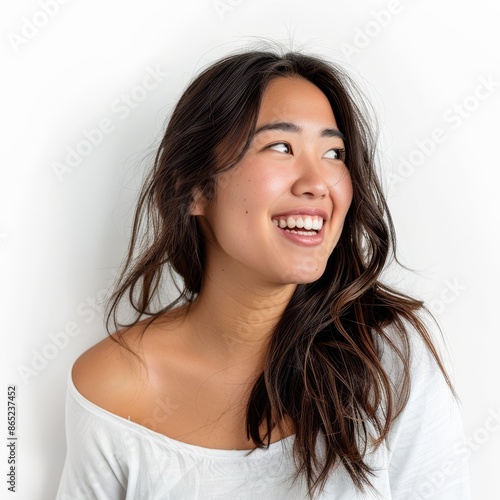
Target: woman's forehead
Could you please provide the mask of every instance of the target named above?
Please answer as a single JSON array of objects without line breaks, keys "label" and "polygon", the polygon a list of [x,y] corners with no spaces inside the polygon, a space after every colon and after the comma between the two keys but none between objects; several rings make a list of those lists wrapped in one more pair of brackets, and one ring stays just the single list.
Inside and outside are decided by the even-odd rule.
[{"label": "woman's forehead", "polygon": [[293,132],[293,124],[300,128],[309,125],[316,125],[322,128],[337,128],[336,120],[330,103],[327,97],[316,85],[302,77],[277,77],[270,81],[263,94],[256,126],[256,131],[270,124],[277,123],[292,123],[288,130]]}]

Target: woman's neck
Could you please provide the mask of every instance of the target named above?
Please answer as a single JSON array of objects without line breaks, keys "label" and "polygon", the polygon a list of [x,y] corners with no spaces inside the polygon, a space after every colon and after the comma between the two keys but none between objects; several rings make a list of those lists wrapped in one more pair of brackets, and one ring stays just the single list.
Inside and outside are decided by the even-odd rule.
[{"label": "woman's neck", "polygon": [[262,370],[267,346],[273,330],[284,311],[297,285],[293,284],[274,284],[259,282],[253,277],[224,272],[211,273],[206,270],[201,292],[191,306],[186,316],[189,326],[190,348],[195,349],[223,368],[236,367],[245,370],[251,369],[255,371]]}]

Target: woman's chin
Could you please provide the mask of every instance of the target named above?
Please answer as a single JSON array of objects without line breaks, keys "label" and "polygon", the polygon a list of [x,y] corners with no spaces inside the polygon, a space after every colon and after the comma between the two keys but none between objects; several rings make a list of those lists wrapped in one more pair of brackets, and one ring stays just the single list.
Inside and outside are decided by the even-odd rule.
[{"label": "woman's chin", "polygon": [[318,280],[323,274],[325,270],[325,266],[315,266],[314,269],[310,269],[298,268],[293,270],[289,270],[283,275],[282,279],[284,283],[297,284],[306,284],[314,282]]}]

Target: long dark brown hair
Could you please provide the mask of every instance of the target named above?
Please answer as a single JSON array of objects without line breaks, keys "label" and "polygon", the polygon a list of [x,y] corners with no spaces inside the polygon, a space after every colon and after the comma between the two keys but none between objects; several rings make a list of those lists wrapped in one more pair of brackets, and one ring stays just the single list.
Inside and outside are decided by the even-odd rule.
[{"label": "long dark brown hair", "polygon": [[[357,86],[341,67],[318,56],[275,49],[247,50],[229,55],[206,68],[189,84],[174,109],[149,174],[140,193],[127,258],[108,305],[106,324],[108,332],[135,325],[145,315],[154,319],[181,304],[189,305],[196,299],[203,282],[205,255],[204,242],[197,218],[189,214],[196,190],[210,200],[217,195],[217,177],[237,164],[249,149],[266,85],[275,77],[301,76],[316,85],[328,98],[339,128],[345,137],[346,165],[352,178],[353,198],[339,242],[328,260],[324,274],[315,282],[298,285],[271,336],[264,369],[253,387],[247,407],[247,434],[259,448],[269,446],[272,429],[283,431],[282,420],[287,415],[295,426],[294,458],[296,466],[296,478],[305,473],[310,496],[323,489],[330,473],[337,464],[345,467],[355,486],[362,491],[371,484],[373,472],[364,459],[368,442],[377,448],[387,436],[393,421],[406,405],[410,388],[410,328],[417,332],[434,357],[450,387],[450,381],[420,314],[425,308],[422,302],[381,283],[379,278],[389,259],[395,258],[395,231],[376,172],[376,144],[371,112]],[[401,364],[402,379],[396,388],[381,362],[381,347],[390,349]],[[178,296],[167,304],[158,301],[167,271],[178,284]],[[117,309],[126,295],[136,314],[129,323],[117,322]],[[319,431],[325,435],[326,455],[319,457],[316,442]],[[122,331],[118,331],[117,340],[127,348]],[[263,438],[258,431],[263,424],[268,429]]]}]

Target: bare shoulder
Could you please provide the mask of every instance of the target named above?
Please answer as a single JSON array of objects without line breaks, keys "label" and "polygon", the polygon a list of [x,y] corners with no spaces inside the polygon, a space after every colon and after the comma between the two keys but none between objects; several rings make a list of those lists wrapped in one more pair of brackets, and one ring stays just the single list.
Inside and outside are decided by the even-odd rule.
[{"label": "bare shoulder", "polygon": [[[73,365],[72,376],[73,382],[79,393],[93,403],[110,411],[117,412],[124,401],[130,400],[144,382],[146,377],[144,368],[141,364],[140,357],[140,339],[143,325],[137,324],[122,334],[121,344],[116,333],[104,339],[89,349],[80,356]],[[130,350],[123,346],[124,341]]]},{"label": "bare shoulder", "polygon": [[135,325],[120,332],[120,337],[115,333],[92,347],[81,355],[74,364],[72,372],[73,383],[80,394],[96,405],[118,415],[138,421],[142,418],[142,412],[148,408],[163,385],[169,386],[173,378],[169,360],[176,357],[176,343],[172,341],[180,326],[179,315],[175,311],[151,322],[150,318],[139,322]]}]

